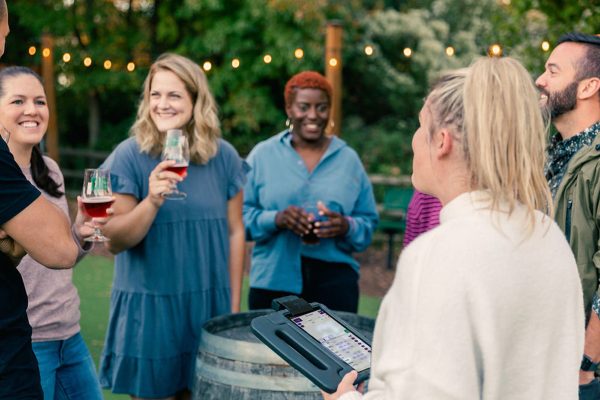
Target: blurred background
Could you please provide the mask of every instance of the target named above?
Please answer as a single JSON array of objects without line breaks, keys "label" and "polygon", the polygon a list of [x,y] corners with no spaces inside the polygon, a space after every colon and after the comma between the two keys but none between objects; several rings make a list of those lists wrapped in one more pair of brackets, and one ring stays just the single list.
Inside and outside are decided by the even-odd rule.
[{"label": "blurred background", "polygon": [[417,115],[431,79],[441,70],[468,65],[473,57],[494,51],[520,58],[535,77],[542,72],[544,61],[557,37],[567,31],[600,32],[600,0],[173,0],[10,0],[9,4],[11,33],[3,63],[7,65],[26,65],[40,70],[45,57],[52,67],[51,78],[55,85],[57,126],[60,163],[66,172],[69,189],[79,190],[81,169],[98,165],[109,151],[126,136],[134,117],[143,81],[152,60],[165,51],[180,53],[198,62],[204,69],[219,106],[224,136],[244,157],[256,143],[284,129],[283,87],[290,76],[301,70],[312,69],[325,73],[325,33],[328,22],[337,21],[342,26],[342,123],[340,134],[360,155],[369,173],[396,176],[410,175],[411,161],[410,141],[417,124]]}]

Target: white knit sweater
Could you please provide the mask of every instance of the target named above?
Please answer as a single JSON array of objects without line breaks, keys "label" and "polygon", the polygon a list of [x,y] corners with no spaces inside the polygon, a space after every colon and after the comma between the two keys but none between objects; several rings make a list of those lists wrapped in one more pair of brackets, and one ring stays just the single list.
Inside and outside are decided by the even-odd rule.
[{"label": "white knit sweater", "polygon": [[[574,258],[562,232],[551,219],[540,213],[536,213],[536,225],[531,235],[527,236],[525,211],[520,205],[510,216],[504,212],[490,212],[481,201],[486,195],[482,192],[471,192],[457,197],[442,209],[440,226],[418,238],[405,249],[398,263],[395,280],[382,304],[375,329],[371,378],[365,399],[406,399],[443,400],[447,399],[524,400],[568,400],[578,398],[578,372],[583,350],[584,332],[584,316],[580,283]],[[363,398],[358,392],[350,392],[340,398],[344,400]]]}]

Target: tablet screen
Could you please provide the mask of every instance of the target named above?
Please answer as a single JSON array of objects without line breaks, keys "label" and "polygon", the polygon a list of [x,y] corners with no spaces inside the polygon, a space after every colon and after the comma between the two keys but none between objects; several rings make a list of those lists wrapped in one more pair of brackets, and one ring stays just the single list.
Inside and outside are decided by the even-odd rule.
[{"label": "tablet screen", "polygon": [[295,317],[289,317],[295,324],[317,340],[328,349],[358,372],[360,372],[370,367],[371,355],[371,347],[331,317],[324,311],[320,309]]}]

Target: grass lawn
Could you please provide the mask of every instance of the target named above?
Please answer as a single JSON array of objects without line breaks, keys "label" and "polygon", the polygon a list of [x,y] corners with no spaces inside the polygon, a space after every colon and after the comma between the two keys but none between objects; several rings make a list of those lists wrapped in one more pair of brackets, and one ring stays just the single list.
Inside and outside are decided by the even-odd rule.
[{"label": "grass lawn", "polygon": [[[108,316],[110,290],[113,274],[113,264],[111,260],[98,256],[88,256],[82,260],[74,270],[74,282],[78,289],[81,300],[81,324],[82,334],[88,346],[97,365],[103,344]],[[359,303],[359,314],[372,317],[376,316],[381,299],[375,297],[361,296]],[[129,400],[130,396],[113,394],[105,389],[104,394],[105,400]],[[248,282],[245,278],[242,299],[242,311],[247,310],[247,296]]]}]

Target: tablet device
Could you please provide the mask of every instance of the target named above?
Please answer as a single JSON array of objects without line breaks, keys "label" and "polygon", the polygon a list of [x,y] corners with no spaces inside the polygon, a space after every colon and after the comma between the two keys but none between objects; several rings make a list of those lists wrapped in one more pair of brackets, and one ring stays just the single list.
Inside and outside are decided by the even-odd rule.
[{"label": "tablet device", "polygon": [[355,384],[368,379],[370,371],[371,347],[369,340],[360,332],[351,326],[324,305],[317,303],[308,303],[294,295],[274,300],[275,306],[284,309],[253,319],[251,323],[252,330],[257,337],[292,366],[298,370],[321,389],[329,393],[335,392],[339,383],[345,374],[354,369],[359,373]]}]

